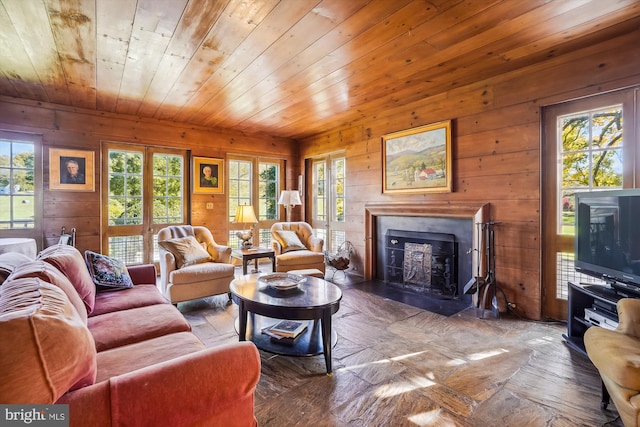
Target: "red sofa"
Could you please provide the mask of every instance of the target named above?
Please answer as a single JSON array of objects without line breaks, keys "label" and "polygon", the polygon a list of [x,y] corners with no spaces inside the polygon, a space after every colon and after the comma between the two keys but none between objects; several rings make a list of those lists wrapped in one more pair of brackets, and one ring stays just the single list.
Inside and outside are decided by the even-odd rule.
[{"label": "red sofa", "polygon": [[128,272],[134,286],[120,290],[96,289],[82,254],[70,246],[59,245],[42,250],[37,259],[12,266],[12,271],[0,287],[0,378],[0,403],[60,403],[69,404],[70,426],[255,426],[254,393],[260,374],[259,355],[253,343],[243,342],[208,349],[191,331],[190,325],[176,308],[167,302],[155,286],[156,272],[153,265],[129,267]]}]

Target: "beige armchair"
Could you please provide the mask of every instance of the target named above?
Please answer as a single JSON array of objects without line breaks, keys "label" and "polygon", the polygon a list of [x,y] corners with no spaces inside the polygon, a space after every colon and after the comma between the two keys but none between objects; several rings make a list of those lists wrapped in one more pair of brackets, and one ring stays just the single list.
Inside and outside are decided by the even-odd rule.
[{"label": "beige armchair", "polygon": [[229,286],[234,277],[234,268],[231,262],[231,248],[216,243],[209,229],[201,226],[172,226],[161,229],[158,233],[158,241],[160,261],[160,282],[162,294],[174,304],[181,302],[220,294],[229,293]]},{"label": "beige armchair", "polygon": [[592,326],[584,333],[584,344],[589,357],[599,372],[603,383],[601,408],[605,410],[611,398],[625,426],[638,426],[640,421],[640,357],[640,299],[628,298],[618,300],[617,307],[619,322],[617,330],[611,330],[600,327]]},{"label": "beige armchair", "polygon": [[324,240],[315,236],[311,227],[307,222],[282,222],[278,223],[274,223],[271,228],[272,246],[276,255],[276,272],[285,272],[293,270],[315,269],[320,270],[324,275],[325,269],[325,262],[323,250]]}]

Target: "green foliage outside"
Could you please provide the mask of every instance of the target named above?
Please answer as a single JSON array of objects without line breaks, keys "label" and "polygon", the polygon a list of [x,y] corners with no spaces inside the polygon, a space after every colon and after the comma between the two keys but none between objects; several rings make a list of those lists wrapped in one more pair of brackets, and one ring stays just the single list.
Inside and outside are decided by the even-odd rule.
[{"label": "green foliage outside", "polygon": [[[34,199],[35,183],[34,177],[35,165],[34,144],[9,141],[0,141],[1,152],[0,157],[0,227],[5,229],[26,227],[30,228],[34,227],[35,208]],[[12,159],[9,153],[13,153]]]},{"label": "green foliage outside", "polygon": [[[128,225],[141,224],[143,220],[143,158],[142,153],[118,151],[111,151],[109,155],[109,211],[110,225]],[[153,209],[154,223],[182,223],[182,174],[182,157],[157,153],[153,158]]]},{"label": "green foliage outside", "polygon": [[561,120],[562,130],[562,234],[574,235],[574,225],[575,215],[574,196],[576,191],[587,191],[597,189],[618,188],[622,187],[622,166],[623,162],[622,153],[623,138],[622,108],[613,108],[589,114],[582,114],[565,118]]}]

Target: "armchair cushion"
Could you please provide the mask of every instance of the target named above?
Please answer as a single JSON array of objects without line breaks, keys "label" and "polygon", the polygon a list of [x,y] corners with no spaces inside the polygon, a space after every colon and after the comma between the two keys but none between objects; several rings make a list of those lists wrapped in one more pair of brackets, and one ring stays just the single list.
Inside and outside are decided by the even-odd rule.
[{"label": "armchair cushion", "polygon": [[291,251],[301,250],[308,249],[301,241],[296,232],[289,230],[275,230],[275,236],[282,248],[283,253]]},{"label": "armchair cushion", "polygon": [[126,266],[122,261],[100,254],[87,250],[85,253],[85,258],[89,273],[94,283],[98,286],[109,288],[121,289],[125,289],[133,287],[133,283]]},{"label": "armchair cushion", "polygon": [[176,261],[176,267],[179,268],[212,260],[210,255],[195,238],[194,236],[188,236],[186,237],[166,240],[157,242],[159,245],[166,250],[172,253]]}]

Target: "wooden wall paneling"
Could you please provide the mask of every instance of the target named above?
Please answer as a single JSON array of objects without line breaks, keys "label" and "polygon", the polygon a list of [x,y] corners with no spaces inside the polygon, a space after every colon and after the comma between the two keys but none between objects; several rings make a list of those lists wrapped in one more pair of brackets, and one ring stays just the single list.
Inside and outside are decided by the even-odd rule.
[{"label": "wooden wall paneling", "polygon": [[493,154],[485,155],[473,158],[457,159],[455,165],[455,170],[460,171],[455,175],[461,179],[467,179],[475,176],[498,175],[502,175],[512,173],[539,172],[540,166],[539,150],[524,150],[526,151],[512,152],[504,154]]},{"label": "wooden wall paneling", "polygon": [[470,158],[474,158],[483,156],[504,154],[530,150],[539,150],[540,145],[539,134],[538,135],[539,124],[527,123],[478,132],[462,134],[458,133],[454,139],[455,151],[456,158],[460,161]]},{"label": "wooden wall paneling", "polygon": [[[43,171],[45,214],[42,233],[45,245],[56,243],[63,225],[69,229],[75,226],[78,231],[78,249],[100,251],[101,244],[100,217],[101,202],[100,197],[101,141],[159,146],[173,148],[192,149],[194,154],[208,157],[225,158],[229,151],[286,159],[293,171],[297,164],[297,146],[290,140],[275,137],[243,134],[229,130],[220,130],[108,113],[98,113],[71,107],[64,107],[2,97],[0,101],[0,128],[24,132],[42,133],[44,165]],[[94,150],[96,154],[95,168],[96,178],[96,192],[49,191],[49,161],[48,152],[50,147],[61,147]],[[226,191],[224,195],[190,195],[192,203],[191,208],[192,224],[209,226],[217,242],[226,243],[228,239]],[[214,210],[205,209],[208,201],[214,201]],[[297,170],[294,179],[297,186]]]}]

